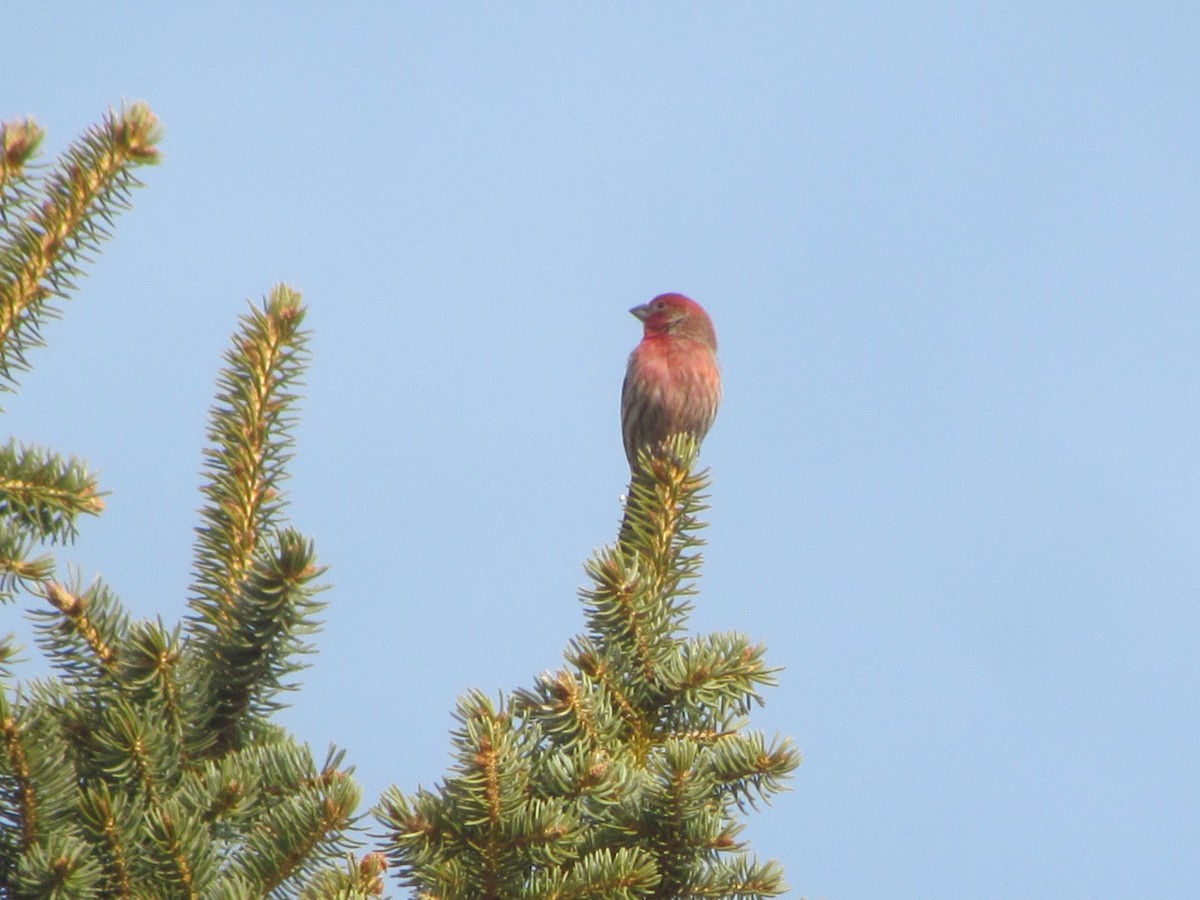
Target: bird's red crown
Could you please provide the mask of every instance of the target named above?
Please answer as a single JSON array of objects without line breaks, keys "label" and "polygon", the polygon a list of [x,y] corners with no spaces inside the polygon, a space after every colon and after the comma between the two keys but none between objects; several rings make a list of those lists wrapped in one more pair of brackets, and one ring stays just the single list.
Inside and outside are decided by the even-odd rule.
[{"label": "bird's red crown", "polygon": [[649,338],[661,335],[670,335],[688,338],[703,343],[715,352],[717,348],[717,340],[711,320],[701,305],[686,296],[676,293],[666,293],[656,297],[647,303],[633,308],[629,311],[644,323],[644,337]]}]

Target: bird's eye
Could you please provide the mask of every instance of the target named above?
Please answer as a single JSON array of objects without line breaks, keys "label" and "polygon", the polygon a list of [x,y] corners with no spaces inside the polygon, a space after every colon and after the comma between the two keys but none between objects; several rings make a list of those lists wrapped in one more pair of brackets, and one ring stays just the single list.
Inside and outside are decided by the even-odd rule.
[{"label": "bird's eye", "polygon": [[652,303],[652,309],[657,312],[663,311],[667,307],[664,301],[659,300]]}]

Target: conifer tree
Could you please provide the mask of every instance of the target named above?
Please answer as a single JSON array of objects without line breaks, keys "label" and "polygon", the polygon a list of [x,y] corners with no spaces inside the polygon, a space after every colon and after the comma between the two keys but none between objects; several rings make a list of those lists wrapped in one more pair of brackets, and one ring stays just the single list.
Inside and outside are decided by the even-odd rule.
[{"label": "conifer tree", "polygon": [[[570,642],[563,667],[496,701],[475,691],[459,701],[451,772],[439,786],[407,795],[392,787],[374,810],[384,830],[382,850],[356,857],[359,792],[341,752],[332,747],[322,762],[271,720],[317,626],[321,572],[312,543],[285,523],[283,488],[305,359],[304,308],[297,293],[281,285],[243,317],[226,356],[210,421],[189,617],[178,625],[132,618],[108,585],[65,582],[49,549],[72,540],[80,517],[103,511],[101,487],[81,461],[14,441],[0,448],[0,605],[29,601],[53,676],[23,682],[13,675],[13,639],[0,640],[0,898],[363,898],[381,895],[389,857],[399,882],[421,898],[754,898],[785,891],[779,864],[758,862],[739,839],[741,813],[779,792],[800,759],[790,742],[749,730],[747,717],[775,676],[760,647],[738,634],[687,635],[686,622],[699,568],[706,473],[692,473],[697,447],[681,437],[661,455],[641,457],[617,542],[588,562],[591,584],[582,594],[587,631]],[[33,165],[43,133],[31,119],[3,125],[0,167],[0,388],[13,391],[43,333],[138,185],[136,169],[158,161],[159,124],[140,103],[110,114],[46,171]]]},{"label": "conifer tree", "polygon": [[738,634],[685,635],[685,625],[701,561],[699,532],[708,476],[691,472],[698,446],[682,435],[658,459],[643,453],[627,500],[625,520],[616,546],[604,549],[586,566],[592,585],[581,592],[588,631],[570,642],[563,670],[541,674],[533,686],[495,700],[473,692],[460,701],[452,740],[456,764],[441,785],[409,796],[390,788],[378,810],[400,878],[423,898],[457,900],[472,898],[754,898],[778,895],[786,889],[778,863],[760,864],[736,838],[743,827],[736,814],[778,792],[800,759],[788,739],[769,740],[746,728],[746,717],[776,673],[763,662],[764,649]]},{"label": "conifer tree", "polygon": [[[382,892],[383,856],[350,857],[360,791],[335,748],[321,761],[270,719],[316,624],[320,573],[312,543],[285,524],[282,491],[305,352],[304,309],[297,293],[281,285],[242,319],[220,376],[205,455],[204,505],[197,533],[190,617],[178,626],[131,618],[108,585],[63,583],[46,545],[72,539],[80,516],[104,508],[97,480],[80,461],[12,440],[0,450],[0,603],[12,603],[20,592],[34,599],[38,643],[54,669],[52,677],[20,683],[12,675],[13,638],[0,644],[0,898],[128,898],[369,897]],[[45,173],[33,164],[44,132],[30,119],[3,125],[0,167],[0,383],[13,391],[48,318],[55,316],[137,185],[136,168],[158,161],[159,125],[148,107],[140,104],[109,113]]]}]

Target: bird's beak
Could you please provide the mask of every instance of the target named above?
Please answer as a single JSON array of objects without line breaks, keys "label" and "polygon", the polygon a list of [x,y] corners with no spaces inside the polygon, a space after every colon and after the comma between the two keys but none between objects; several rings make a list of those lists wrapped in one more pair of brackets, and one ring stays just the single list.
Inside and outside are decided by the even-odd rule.
[{"label": "bird's beak", "polygon": [[629,310],[632,315],[644,323],[650,314],[649,304],[644,304],[642,305],[636,306]]}]

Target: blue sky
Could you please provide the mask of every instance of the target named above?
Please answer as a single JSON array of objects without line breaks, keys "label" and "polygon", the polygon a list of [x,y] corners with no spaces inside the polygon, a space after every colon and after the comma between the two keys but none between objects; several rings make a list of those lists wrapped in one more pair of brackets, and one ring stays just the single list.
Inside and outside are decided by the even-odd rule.
[{"label": "blue sky", "polygon": [[[742,631],[766,643],[783,679],[753,723],[794,737],[806,757],[790,792],[749,822],[750,844],[785,865],[795,897],[1187,896],[1200,878],[1200,611],[1200,308],[1200,8],[1188,3],[372,4],[198,4],[186,9],[45,2],[5,14],[3,118],[32,114],[49,129],[52,154],[121,99],[149,101],[165,125],[164,165],[144,173],[147,183],[6,409],[11,433],[88,459],[100,472],[110,506],[62,556],[106,580],[138,616],[184,614],[206,415],[222,350],[245,304],[284,280],[305,293],[314,335],[290,512],[331,567],[325,630],[284,721],[320,753],[331,740],[346,748],[371,799],[392,782],[408,791],[443,774],[456,695],[528,686],[581,628],[582,561],[615,534],[626,473],[616,412],[624,361],[639,332],[627,309],[664,290],[685,291],[710,309],[720,337],[727,399],[702,455],[714,476],[709,544],[693,628]],[[12,606],[0,608],[0,630],[29,631]]]}]

